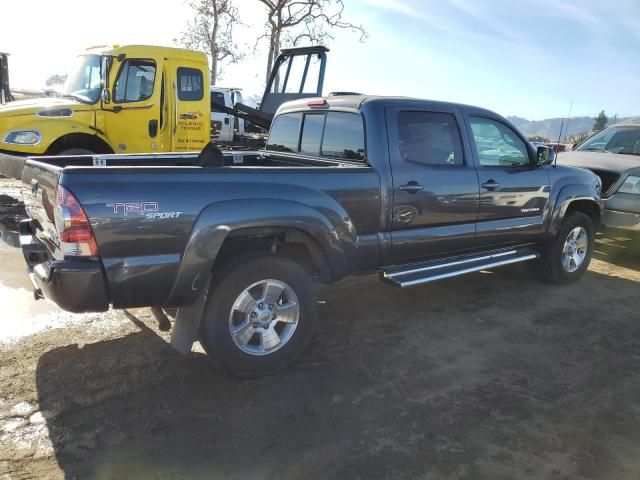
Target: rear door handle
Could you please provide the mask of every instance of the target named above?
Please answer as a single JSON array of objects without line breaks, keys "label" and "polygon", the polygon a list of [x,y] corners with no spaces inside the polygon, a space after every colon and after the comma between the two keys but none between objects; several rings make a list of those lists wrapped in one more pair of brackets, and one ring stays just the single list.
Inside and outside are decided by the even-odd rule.
[{"label": "rear door handle", "polygon": [[501,185],[493,180],[490,180],[486,182],[481,184],[481,187],[486,189],[489,190],[494,190],[500,186]]},{"label": "rear door handle", "polygon": [[405,191],[411,194],[415,194],[419,191],[423,190],[423,186],[414,181],[411,181],[406,184],[399,187],[401,191]]}]

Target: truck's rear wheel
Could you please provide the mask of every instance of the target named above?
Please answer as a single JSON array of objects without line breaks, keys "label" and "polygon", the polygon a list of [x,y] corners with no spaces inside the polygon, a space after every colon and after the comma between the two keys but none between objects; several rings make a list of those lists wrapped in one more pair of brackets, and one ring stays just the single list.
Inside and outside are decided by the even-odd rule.
[{"label": "truck's rear wheel", "polygon": [[564,285],[574,283],[582,277],[588,268],[593,252],[595,240],[595,230],[593,222],[589,216],[580,212],[568,212],[556,236],[545,249],[540,260],[530,264],[534,276],[551,283]]},{"label": "truck's rear wheel", "polygon": [[311,339],[315,328],[317,315],[311,277],[299,264],[285,257],[270,255],[250,259],[239,263],[233,263],[217,272],[212,284],[201,326],[201,342],[206,352],[230,373],[244,377],[257,377],[276,373],[292,363],[300,355]]}]

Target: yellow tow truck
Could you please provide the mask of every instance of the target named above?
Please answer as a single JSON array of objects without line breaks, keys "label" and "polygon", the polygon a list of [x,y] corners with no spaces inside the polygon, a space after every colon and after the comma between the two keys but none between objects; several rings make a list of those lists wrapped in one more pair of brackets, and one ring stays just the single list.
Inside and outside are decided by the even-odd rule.
[{"label": "yellow tow truck", "polygon": [[262,100],[262,110],[253,109],[240,103],[224,105],[212,100],[208,61],[205,53],[183,49],[157,46],[131,45],[108,47],[92,47],[77,58],[77,63],[68,76],[60,97],[35,99],[11,102],[0,106],[0,153],[6,156],[63,155],[200,151],[212,138],[212,111],[226,113],[225,122],[233,122],[233,116],[245,119],[268,130],[274,111],[284,101],[322,95],[327,48],[319,46],[283,50],[276,62]]},{"label": "yellow tow truck", "polygon": [[0,108],[0,149],[7,153],[35,155],[42,154],[133,153],[144,152],[189,151],[200,149],[209,141],[210,131],[209,111],[210,107],[208,63],[205,53],[172,48],[149,46],[128,46],[108,49],[92,48],[78,58],[76,66],[69,74],[60,98],[41,98],[9,103]]}]

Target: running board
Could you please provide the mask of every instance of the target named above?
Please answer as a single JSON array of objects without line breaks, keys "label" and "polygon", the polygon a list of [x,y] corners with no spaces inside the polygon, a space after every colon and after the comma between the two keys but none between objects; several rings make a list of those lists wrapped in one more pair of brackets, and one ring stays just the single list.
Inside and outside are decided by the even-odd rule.
[{"label": "running board", "polygon": [[529,248],[514,249],[493,252],[471,257],[412,265],[405,268],[385,271],[381,273],[381,279],[395,286],[402,288],[453,277],[512,264],[533,260],[539,257],[539,253]]}]

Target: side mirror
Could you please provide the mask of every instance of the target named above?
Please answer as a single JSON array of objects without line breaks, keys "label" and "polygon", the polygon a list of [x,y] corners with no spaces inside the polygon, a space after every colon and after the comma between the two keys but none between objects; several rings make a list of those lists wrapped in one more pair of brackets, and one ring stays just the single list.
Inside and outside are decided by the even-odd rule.
[{"label": "side mirror", "polygon": [[548,165],[554,162],[555,156],[553,149],[545,146],[538,146],[537,149],[537,165],[540,166]]},{"label": "side mirror", "polygon": [[105,88],[105,89],[102,90],[101,95],[101,99],[103,104],[109,104],[110,102],[110,94],[109,90]]}]

